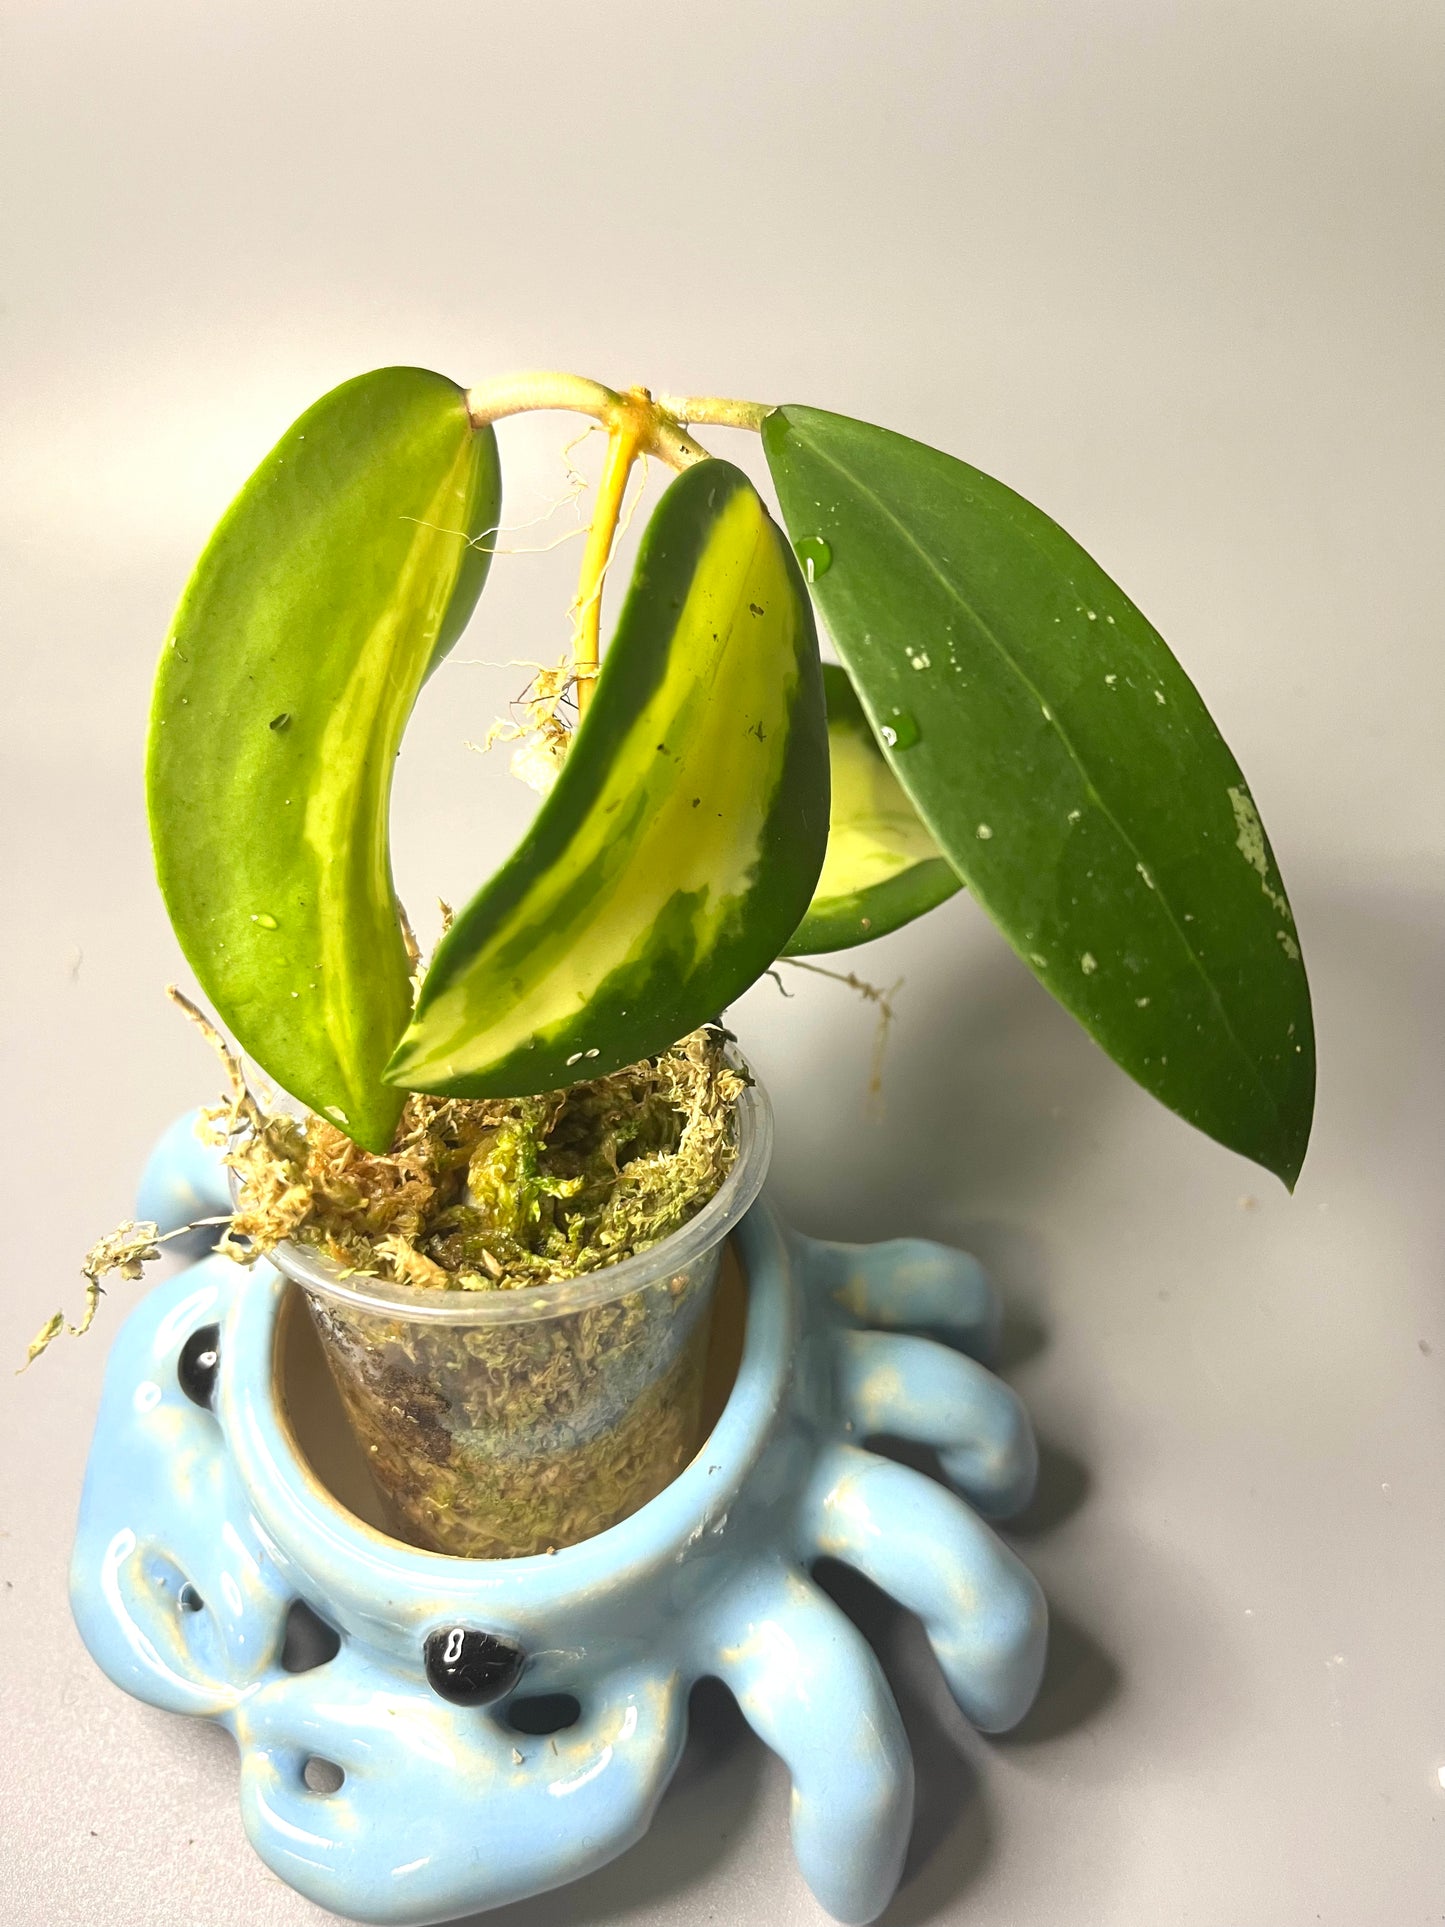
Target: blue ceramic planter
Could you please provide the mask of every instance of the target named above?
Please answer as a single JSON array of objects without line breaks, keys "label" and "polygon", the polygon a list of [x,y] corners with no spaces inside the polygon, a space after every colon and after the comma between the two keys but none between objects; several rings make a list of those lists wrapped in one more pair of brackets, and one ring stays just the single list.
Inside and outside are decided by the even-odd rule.
[{"label": "blue ceramic planter", "polygon": [[[898,1712],[871,1648],[808,1574],[821,1554],[845,1560],[921,1617],[957,1704],[983,1730],[1002,1730],[1027,1711],[1042,1671],[1047,1613],[1037,1583],[979,1516],[1004,1516],[1028,1501],[1037,1461],[1028,1421],[1015,1395],[983,1367],[996,1313],[976,1261],[922,1240],[853,1248],[800,1238],[760,1201],[734,1233],[748,1288],[742,1358],[724,1410],[699,1454],[661,1494],[619,1524],[553,1555],[470,1561],[417,1550],[364,1524],[321,1482],[295,1438],[278,1385],[278,1336],[295,1289],[266,1262],[247,1272],[211,1256],[152,1290],[114,1344],[83,1497],[72,1571],[73,1609],[85,1643],[111,1680],[148,1703],[223,1723],[239,1746],[244,1825],[267,1865],[316,1903],[362,1922],[431,1924],[582,1877],[644,1833],[683,1750],[688,1689],[700,1675],[719,1676],[793,1776],[793,1840],[802,1871],[822,1905],[843,1922],[872,1920],[894,1892],[910,1828],[914,1775]],[[179,1125],[160,1144],[142,1186],[141,1212],[168,1226],[228,1205],[215,1157]],[[303,1672],[282,1665],[288,1618],[299,1600],[340,1637],[333,1656]],[[882,1433],[934,1445],[962,1497],[862,1446]],[[531,1731],[539,1699],[572,1697],[577,1721],[547,1738]]]}]

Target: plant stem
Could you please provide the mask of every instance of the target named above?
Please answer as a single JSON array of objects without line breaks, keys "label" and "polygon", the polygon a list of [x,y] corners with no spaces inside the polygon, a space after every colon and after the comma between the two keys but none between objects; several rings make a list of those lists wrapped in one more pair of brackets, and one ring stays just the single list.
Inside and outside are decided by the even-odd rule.
[{"label": "plant stem", "polygon": [[618,392],[587,378],[554,371],[541,371],[500,378],[467,391],[467,407],[477,427],[525,411],[562,410],[590,415],[608,429],[608,447],[572,610],[574,623],[573,652],[579,718],[585,712],[598,671],[602,587],[615,538],[630,468],[640,455],[655,456],[678,472],[710,456],[686,431],[687,421],[759,431],[770,405],[713,397],[655,397],[641,386]]},{"label": "plant stem", "polygon": [[677,421],[690,425],[710,425],[730,427],[760,432],[764,420],[773,410],[773,405],[719,397],[696,397],[664,395],[656,398],[657,406]]},{"label": "plant stem", "polygon": [[590,701],[599,665],[602,588],[614,541],[630,471],[639,451],[635,429],[629,416],[620,416],[611,421],[607,449],[572,610],[574,623],[573,660],[579,720]]},{"label": "plant stem", "polygon": [[473,422],[479,425],[520,413],[541,410],[561,410],[589,415],[611,428],[624,416],[632,422],[638,452],[654,456],[678,471],[708,457],[708,451],[692,439],[669,411],[659,406],[644,387],[618,392],[586,378],[550,370],[506,377],[470,389],[466,400]]}]

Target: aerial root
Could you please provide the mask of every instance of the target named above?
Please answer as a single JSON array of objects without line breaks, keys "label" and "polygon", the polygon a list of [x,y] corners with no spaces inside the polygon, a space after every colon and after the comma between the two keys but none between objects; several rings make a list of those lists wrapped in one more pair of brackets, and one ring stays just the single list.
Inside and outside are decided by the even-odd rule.
[{"label": "aerial root", "polygon": [[886,1047],[895,1012],[892,1000],[906,981],[901,977],[886,989],[868,982],[852,972],[843,973],[799,958],[781,958],[779,963],[827,978],[852,990],[866,1001],[877,1006],[879,1014],[872,1055],[868,1093],[870,1107],[877,1116],[882,1116],[883,1078]]}]

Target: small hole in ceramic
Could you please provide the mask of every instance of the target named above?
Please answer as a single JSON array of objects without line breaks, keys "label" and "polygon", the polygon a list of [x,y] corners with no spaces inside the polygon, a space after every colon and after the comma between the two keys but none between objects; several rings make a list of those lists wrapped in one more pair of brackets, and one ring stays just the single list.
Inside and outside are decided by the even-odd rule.
[{"label": "small hole in ceramic", "polygon": [[346,1775],[343,1769],[334,1762],[319,1756],[309,1756],[303,1767],[303,1780],[308,1790],[319,1795],[332,1795],[340,1791],[345,1782]]},{"label": "small hole in ceramic", "polygon": [[178,1596],[178,1602],[182,1610],[188,1613],[198,1613],[204,1609],[204,1600],[194,1585],[188,1582],[181,1586]]},{"label": "small hole in ceramic", "polygon": [[289,1673],[303,1673],[325,1665],[335,1658],[340,1649],[341,1636],[303,1601],[295,1600],[288,1610],[280,1656],[280,1666]]},{"label": "small hole in ceramic", "polygon": [[581,1704],[572,1694],[559,1693],[513,1698],[506,1707],[503,1717],[511,1730],[532,1736],[550,1735],[575,1725],[581,1717]]}]

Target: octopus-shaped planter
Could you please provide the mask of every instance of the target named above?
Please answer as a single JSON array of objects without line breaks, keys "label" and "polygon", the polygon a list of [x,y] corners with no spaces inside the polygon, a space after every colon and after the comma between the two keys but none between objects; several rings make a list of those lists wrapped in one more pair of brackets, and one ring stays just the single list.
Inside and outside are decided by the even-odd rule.
[{"label": "octopus-shaped planter", "polygon": [[[822,1554],[847,1562],[921,1618],[957,1704],[984,1731],[1006,1729],[1028,1710],[1043,1668],[1047,1612],[1036,1581],[979,1516],[1005,1516],[1028,1502],[1037,1451],[1019,1399],[977,1361],[995,1333],[993,1296],[975,1260],[934,1243],[907,1239],[866,1247],[819,1243],[791,1232],[759,1201],[733,1234],[747,1283],[745,1336],[733,1388],[701,1451],[663,1492],[621,1523],[552,1555],[473,1561],[417,1550],[365,1524],[322,1483],[298,1444],[277,1385],[278,1334],[295,1291],[275,1268],[207,1257],[148,1293],[116,1339],[85,1485],[72,1570],[72,1606],[86,1645],[111,1680],[149,1704],[221,1722],[239,1746],[244,1826],[267,1865],[317,1904],[364,1922],[433,1923],[520,1898],[587,1875],[642,1836],[681,1757],[691,1683],[716,1675],[793,1777],[792,1836],[802,1872],[824,1908],[847,1923],[872,1920],[896,1889],[911,1824],[914,1772],[897,1708],[870,1646],[808,1574]],[[143,1187],[142,1208],[171,1226],[229,1203],[220,1174],[179,1125],[162,1141]],[[882,1434],[933,1445],[962,1497],[863,1446]],[[287,1644],[299,1614],[325,1642],[301,1671]],[[577,1718],[547,1737],[536,1730],[565,1695]]]}]

